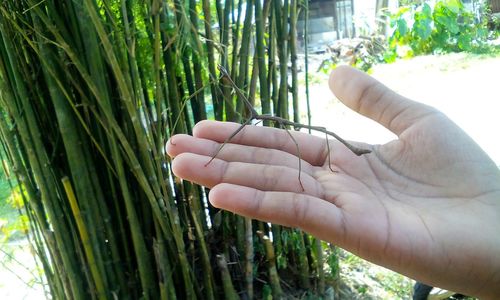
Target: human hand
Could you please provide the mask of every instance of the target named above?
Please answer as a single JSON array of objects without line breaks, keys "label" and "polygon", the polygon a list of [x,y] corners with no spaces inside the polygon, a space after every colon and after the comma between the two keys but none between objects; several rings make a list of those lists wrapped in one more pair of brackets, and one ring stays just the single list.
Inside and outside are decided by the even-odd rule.
[{"label": "human hand", "polygon": [[[444,115],[431,107],[404,98],[362,72],[346,67],[340,67],[330,76],[330,87],[337,97],[350,108],[378,122],[396,134],[398,139],[383,145],[355,144],[371,149],[372,153],[357,157],[337,141],[330,141],[331,153],[327,152],[326,139],[299,132],[291,132],[299,145],[302,161],[302,175],[303,191],[298,180],[298,159],[294,142],[285,131],[272,128],[248,126],[231,140],[210,164],[206,165],[219,146],[240,125],[233,123],[202,121],[194,127],[194,137],[176,134],[167,145],[167,152],[173,158],[172,169],[177,176],[211,188],[209,199],[214,206],[256,219],[292,227],[298,227],[322,239],[333,243],[366,259],[428,284],[475,296],[494,299],[500,296],[500,173],[496,165],[463,131]],[[328,153],[333,168],[336,172],[331,172],[328,163]]]}]

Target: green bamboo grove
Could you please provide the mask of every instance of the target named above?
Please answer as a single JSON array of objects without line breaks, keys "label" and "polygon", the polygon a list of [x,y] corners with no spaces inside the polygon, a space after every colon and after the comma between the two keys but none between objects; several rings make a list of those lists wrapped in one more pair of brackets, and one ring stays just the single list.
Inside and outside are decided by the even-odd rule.
[{"label": "green bamboo grove", "polygon": [[217,65],[225,67],[237,85],[260,111],[299,121],[296,20],[307,13],[307,3],[296,0],[228,0],[211,2],[207,0],[44,0],[2,0],[0,7],[0,140],[11,169],[21,189],[30,226],[29,235],[45,277],[47,293],[54,299],[221,299],[286,298],[290,296],[321,295],[336,282],[335,256],[329,246],[297,230],[255,221],[217,210],[206,203],[207,189],[174,177],[163,147],[171,134],[189,133],[196,122],[206,118],[242,122],[247,113],[241,99],[221,80]]}]

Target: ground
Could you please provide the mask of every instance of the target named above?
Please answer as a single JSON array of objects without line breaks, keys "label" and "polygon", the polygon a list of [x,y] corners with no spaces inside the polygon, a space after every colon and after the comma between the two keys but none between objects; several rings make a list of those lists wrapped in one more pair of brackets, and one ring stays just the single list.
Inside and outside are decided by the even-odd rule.
[{"label": "ground", "polygon": [[[500,127],[500,120],[497,116],[500,111],[500,96],[498,78],[500,67],[500,55],[449,54],[441,56],[424,56],[385,65],[378,65],[373,68],[373,76],[380,80],[389,87],[410,98],[433,106],[443,111],[469,134],[487,152],[497,165],[500,165],[500,144],[497,140],[496,130]],[[383,143],[395,138],[392,134],[374,122],[358,115],[345,107],[331,95],[327,83],[328,75],[320,72],[315,72],[321,58],[315,57],[311,69],[311,84],[310,95],[313,119],[313,124],[327,127],[347,139],[373,143]],[[360,259],[346,252],[341,253],[341,277],[345,284],[341,291],[350,294],[344,298],[355,299],[410,299],[413,281],[398,274]],[[32,273],[36,267],[25,239],[20,239],[5,244],[0,243],[0,299],[43,299],[43,291],[39,285],[33,283]],[[0,219],[11,219],[15,212],[3,203],[4,196],[0,195]],[[4,253],[14,254],[15,261]],[[0,193],[5,195],[3,187],[0,183]],[[303,103],[302,112],[306,112],[304,99]],[[0,241],[4,238],[0,232]],[[305,91],[301,88],[302,96]]]}]

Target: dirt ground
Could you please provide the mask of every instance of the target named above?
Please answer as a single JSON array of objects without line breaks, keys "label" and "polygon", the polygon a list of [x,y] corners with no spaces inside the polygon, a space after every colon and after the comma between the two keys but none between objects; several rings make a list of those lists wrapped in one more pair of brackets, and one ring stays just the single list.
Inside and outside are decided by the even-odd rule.
[{"label": "dirt ground", "polygon": [[[500,166],[500,142],[497,137],[497,132],[500,127],[500,55],[475,55],[459,53],[437,56],[422,56],[407,60],[401,60],[391,64],[376,65],[373,69],[373,76],[402,95],[412,99],[435,107],[446,114],[463,129],[486,151],[496,164]],[[380,125],[351,111],[336,100],[329,90],[327,82],[328,75],[317,72],[311,76],[310,98],[314,125],[325,126],[347,139],[372,143],[384,143],[396,137]],[[302,110],[306,112],[304,100]],[[314,64],[310,69],[315,71]]]}]

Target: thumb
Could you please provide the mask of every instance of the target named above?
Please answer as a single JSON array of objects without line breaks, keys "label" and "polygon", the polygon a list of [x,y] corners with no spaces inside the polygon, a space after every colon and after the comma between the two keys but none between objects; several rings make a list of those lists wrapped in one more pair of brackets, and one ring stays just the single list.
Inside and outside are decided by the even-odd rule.
[{"label": "thumb", "polygon": [[329,83],[330,88],[337,98],[351,109],[379,123],[394,133],[398,136],[413,124],[419,120],[437,111],[431,107],[408,99],[398,94],[367,74],[353,68],[345,66],[340,66],[333,71],[330,76]]}]

